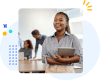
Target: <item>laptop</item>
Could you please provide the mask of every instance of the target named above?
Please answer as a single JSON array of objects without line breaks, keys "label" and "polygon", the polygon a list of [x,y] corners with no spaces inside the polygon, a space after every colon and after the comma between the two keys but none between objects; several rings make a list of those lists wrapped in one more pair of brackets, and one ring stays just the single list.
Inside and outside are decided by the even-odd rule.
[{"label": "laptop", "polygon": [[75,49],[73,48],[60,47],[58,49],[58,55],[63,56],[74,56]]},{"label": "laptop", "polygon": [[19,52],[19,60],[24,60],[24,52]]}]

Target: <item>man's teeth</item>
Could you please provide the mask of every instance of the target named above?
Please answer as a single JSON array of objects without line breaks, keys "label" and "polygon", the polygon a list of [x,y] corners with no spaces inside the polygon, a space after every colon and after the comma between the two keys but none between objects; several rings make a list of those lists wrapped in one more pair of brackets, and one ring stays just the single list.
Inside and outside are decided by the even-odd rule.
[{"label": "man's teeth", "polygon": [[60,25],[56,25],[56,27],[60,27]]}]

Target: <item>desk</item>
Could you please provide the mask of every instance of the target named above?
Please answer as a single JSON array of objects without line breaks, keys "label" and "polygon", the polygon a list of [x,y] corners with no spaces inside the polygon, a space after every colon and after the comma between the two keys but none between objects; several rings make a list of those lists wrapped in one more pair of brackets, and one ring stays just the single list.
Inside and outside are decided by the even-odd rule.
[{"label": "desk", "polygon": [[[20,60],[19,63],[19,72],[32,72],[41,71],[45,71],[46,67],[45,68],[45,64],[43,64],[41,59],[39,60]],[[74,69],[83,69],[81,67],[75,66],[74,65]]]},{"label": "desk", "polygon": [[42,60],[20,60],[19,63],[19,72],[32,72],[41,71],[45,71],[45,64],[42,63]]}]

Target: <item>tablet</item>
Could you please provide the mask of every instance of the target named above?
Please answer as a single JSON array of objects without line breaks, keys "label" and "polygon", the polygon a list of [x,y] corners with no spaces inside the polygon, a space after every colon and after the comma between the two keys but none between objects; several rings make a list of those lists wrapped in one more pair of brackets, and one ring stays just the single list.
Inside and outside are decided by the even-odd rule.
[{"label": "tablet", "polygon": [[63,56],[74,56],[75,49],[73,48],[60,47],[58,49],[58,55]]}]

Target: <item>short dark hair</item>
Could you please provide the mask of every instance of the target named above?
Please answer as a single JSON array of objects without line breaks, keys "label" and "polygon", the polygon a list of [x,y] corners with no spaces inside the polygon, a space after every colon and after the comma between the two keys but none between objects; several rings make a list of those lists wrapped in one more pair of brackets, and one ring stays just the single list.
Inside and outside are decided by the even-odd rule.
[{"label": "short dark hair", "polygon": [[38,30],[34,30],[30,33],[33,35],[39,35],[40,34]]}]

